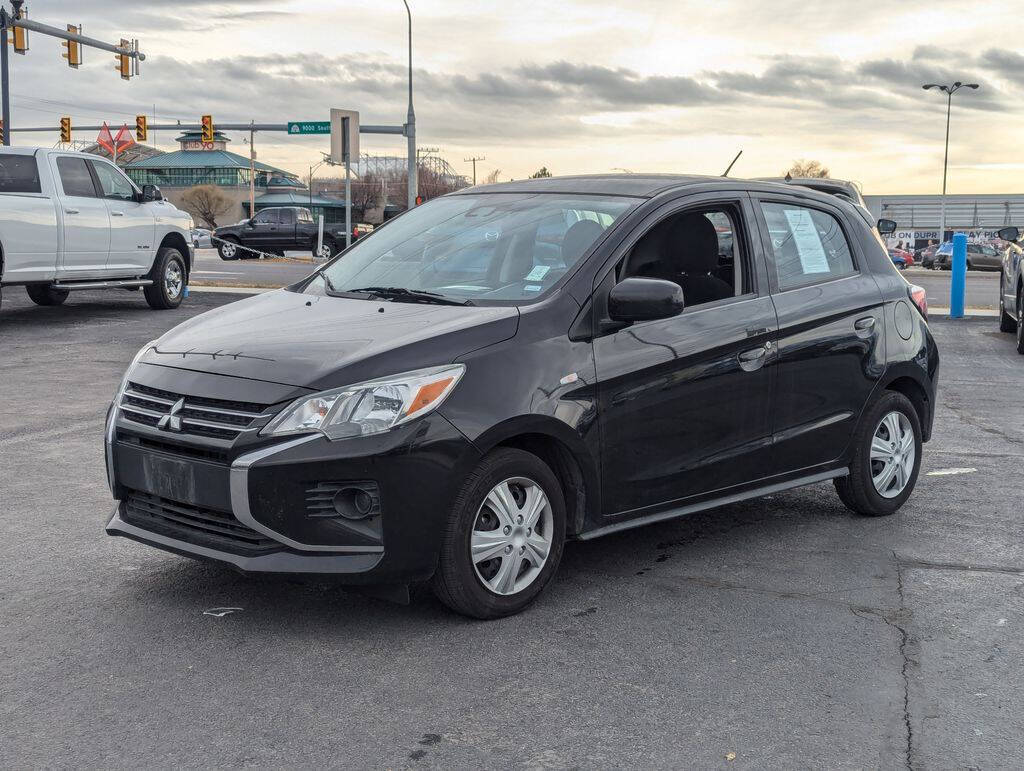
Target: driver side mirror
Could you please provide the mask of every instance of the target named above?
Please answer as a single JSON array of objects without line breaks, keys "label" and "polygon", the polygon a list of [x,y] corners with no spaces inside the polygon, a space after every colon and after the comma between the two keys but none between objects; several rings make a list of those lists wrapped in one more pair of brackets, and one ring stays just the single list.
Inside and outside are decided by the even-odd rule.
[{"label": "driver side mirror", "polygon": [[669,318],[680,314],[684,308],[684,298],[682,289],[678,284],[666,280],[634,277],[629,277],[616,284],[608,294],[608,314],[613,321],[625,323]]},{"label": "driver side mirror", "polygon": [[997,231],[997,235],[1002,241],[1014,242],[1018,241],[1020,237],[1020,232],[1017,227],[1009,226],[1001,229]]},{"label": "driver side mirror", "polygon": [[151,184],[145,184],[142,186],[141,199],[143,203],[163,200],[162,194],[158,186]]},{"label": "driver side mirror", "polygon": [[893,233],[897,230],[897,225],[896,221],[888,219],[879,219],[877,222],[877,230],[882,235],[888,235]]}]

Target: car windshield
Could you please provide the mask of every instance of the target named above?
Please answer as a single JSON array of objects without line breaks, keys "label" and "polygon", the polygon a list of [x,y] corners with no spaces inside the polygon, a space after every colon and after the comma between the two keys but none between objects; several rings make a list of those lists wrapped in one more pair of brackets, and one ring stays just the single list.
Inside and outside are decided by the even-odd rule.
[{"label": "car windshield", "polygon": [[310,285],[307,291],[326,291],[330,293],[366,291],[368,295],[380,294],[380,290],[410,290],[478,304],[516,304],[537,299],[551,290],[616,220],[641,201],[635,198],[591,195],[490,193],[442,197],[414,209],[359,242],[322,270],[322,281]]}]

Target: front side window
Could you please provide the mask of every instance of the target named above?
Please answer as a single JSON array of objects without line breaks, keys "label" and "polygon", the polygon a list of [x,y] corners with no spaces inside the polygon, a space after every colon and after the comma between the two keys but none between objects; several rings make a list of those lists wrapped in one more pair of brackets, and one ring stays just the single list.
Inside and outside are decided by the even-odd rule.
[{"label": "front side window", "polygon": [[374,287],[399,288],[429,292],[476,303],[515,303],[537,299],[556,285],[620,217],[640,203],[640,199],[599,195],[491,193],[438,198],[409,212],[348,250],[343,258],[328,265],[322,272],[333,291],[348,292]]},{"label": "front side window", "polygon": [[97,175],[104,197],[119,200],[135,200],[136,191],[130,181],[121,172],[110,165],[105,163],[90,162]]},{"label": "front side window", "polygon": [[762,202],[761,206],[768,228],[780,291],[856,274],[851,251],[838,220],[832,214],[798,205]]},{"label": "front side window", "polygon": [[278,224],[278,209],[269,209],[258,212],[253,220],[255,224]]},{"label": "front side window", "polygon": [[59,157],[56,162],[64,194],[68,196],[85,197],[97,197],[97,192],[86,160],[82,158],[70,157]]},{"label": "front side window", "polygon": [[41,189],[36,158],[32,155],[11,154],[0,156],[0,192],[13,193],[40,193]]}]

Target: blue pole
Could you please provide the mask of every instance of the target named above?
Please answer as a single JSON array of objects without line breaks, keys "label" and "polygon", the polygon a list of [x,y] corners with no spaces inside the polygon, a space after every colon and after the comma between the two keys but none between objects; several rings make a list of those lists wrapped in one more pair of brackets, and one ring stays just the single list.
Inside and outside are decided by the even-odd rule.
[{"label": "blue pole", "polygon": [[967,236],[963,233],[955,233],[953,237],[952,264],[951,268],[952,274],[950,304],[950,318],[964,318],[967,263]]}]

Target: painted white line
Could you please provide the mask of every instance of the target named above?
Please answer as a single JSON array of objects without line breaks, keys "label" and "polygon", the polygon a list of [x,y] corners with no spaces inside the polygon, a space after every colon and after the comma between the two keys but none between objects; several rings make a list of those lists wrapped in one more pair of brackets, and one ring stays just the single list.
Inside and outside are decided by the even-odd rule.
[{"label": "painted white line", "polygon": [[941,469],[929,472],[925,475],[934,476],[953,475],[974,473],[978,470],[975,468],[949,468],[947,469]]},{"label": "painted white line", "polygon": [[[965,317],[997,317],[999,313],[997,309],[975,308],[965,308]],[[940,317],[945,317],[948,319],[950,309],[947,307],[929,305],[929,319],[936,319]]]}]

